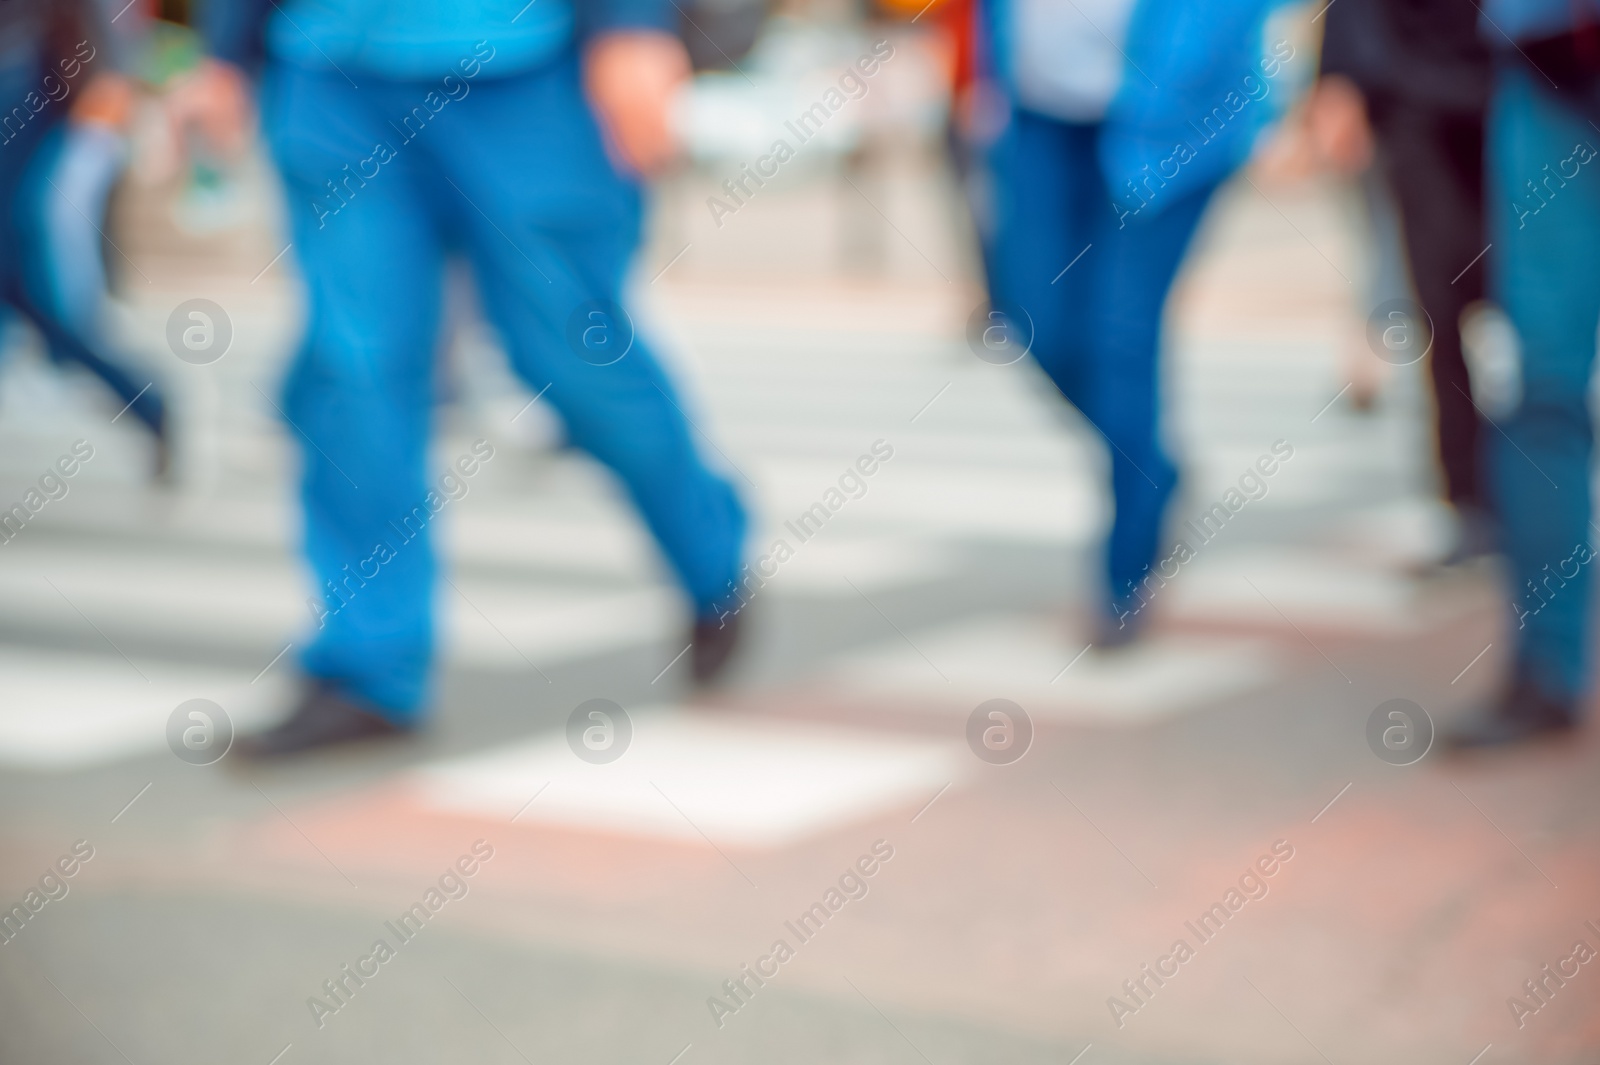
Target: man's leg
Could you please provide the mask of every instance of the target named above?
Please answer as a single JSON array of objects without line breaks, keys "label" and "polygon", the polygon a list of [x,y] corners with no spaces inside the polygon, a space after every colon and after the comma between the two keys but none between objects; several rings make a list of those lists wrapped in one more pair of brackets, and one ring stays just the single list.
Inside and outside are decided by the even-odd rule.
[{"label": "man's leg", "polygon": [[[1586,121],[1519,69],[1503,74],[1490,118],[1491,220],[1498,259],[1496,289],[1520,337],[1522,352],[1522,397],[1492,455],[1493,474],[1510,563],[1517,677],[1535,698],[1571,713],[1589,682],[1590,480],[1593,434],[1587,399],[1600,315],[1600,273],[1594,251],[1600,243],[1600,162],[1593,147],[1600,140]],[[1545,184],[1550,172],[1567,176]]]},{"label": "man's leg", "polygon": [[285,387],[284,413],[302,450],[305,547],[317,584],[307,607],[317,633],[300,657],[305,672],[395,723],[408,724],[420,716],[427,698],[434,634],[431,610],[435,568],[431,545],[432,513],[424,477],[440,287],[441,251],[426,197],[417,183],[418,157],[383,119],[386,86],[366,78],[359,93],[340,77],[281,66],[268,77],[267,128],[285,180],[294,240],[310,303],[305,343]]},{"label": "man's leg", "polygon": [[[20,274],[7,299],[43,334],[50,357],[57,363],[75,363],[102,380],[134,417],[144,424],[158,440],[158,467],[165,464],[165,404],[156,382],[135,372],[98,324],[98,301],[105,293],[98,232],[89,217],[103,212],[109,184],[104,175],[91,175],[86,184],[102,183],[103,189],[85,188],[59,173],[68,143],[93,139],[93,134],[75,133],[65,121],[47,127],[41,117],[35,145],[7,144],[1,150],[18,153],[9,160],[18,167],[11,221],[15,228],[7,240],[13,244]],[[87,203],[68,198],[75,189]]]},{"label": "man's leg", "polygon": [[103,261],[101,227],[105,222],[109,197],[124,168],[128,151],[126,139],[119,132],[94,124],[80,124],[68,121],[53,132],[43,158],[32,165],[39,169],[33,184],[38,203],[28,233],[40,265],[32,284],[34,297],[42,309],[92,343],[98,341],[102,309],[108,287]]},{"label": "man's leg", "polygon": [[1385,171],[1399,201],[1411,272],[1418,299],[1434,325],[1429,361],[1436,407],[1438,451],[1448,500],[1463,513],[1487,510],[1490,496],[1482,467],[1479,415],[1474,405],[1461,341],[1460,318],[1467,305],[1484,297],[1487,268],[1483,181],[1484,115],[1476,112],[1450,113],[1431,108],[1397,105],[1375,113],[1375,126],[1383,147]]},{"label": "man's leg", "polygon": [[501,332],[516,370],[559,411],[573,441],[615,471],[632,497],[702,619],[716,617],[728,603],[740,575],[746,513],[729,482],[709,469],[696,449],[679,395],[618,306],[624,274],[638,238],[640,207],[637,188],[613,171],[578,83],[575,61],[567,58],[536,72],[477,84],[438,119],[429,150],[463,201],[458,205],[488,314]]},{"label": "man's leg", "polygon": [[1093,335],[1089,415],[1109,442],[1115,514],[1106,556],[1113,613],[1118,615],[1141,606],[1135,587],[1158,559],[1166,507],[1178,477],[1162,441],[1160,386],[1162,323],[1167,295],[1213,190],[1209,187],[1166,203],[1156,200],[1120,229],[1108,206],[1095,238],[1097,289],[1090,316]]},{"label": "man's leg", "polygon": [[1091,244],[1089,211],[1102,209],[1103,186],[1095,156],[1095,127],[1065,123],[1019,110],[984,160],[992,199],[992,232],[987,235],[991,298],[999,306],[1023,309],[1033,330],[1031,353],[1069,402],[1083,410],[1086,404],[1087,316],[1098,258]]},{"label": "man's leg", "polygon": [[96,376],[113,392],[119,402],[160,440],[165,436],[166,408],[162,393],[150,378],[143,378],[103,354],[92,335],[87,337],[60,321],[53,313],[34,304],[29,293],[19,292],[14,303],[24,317],[40,331],[52,359],[58,363],[75,363]]}]

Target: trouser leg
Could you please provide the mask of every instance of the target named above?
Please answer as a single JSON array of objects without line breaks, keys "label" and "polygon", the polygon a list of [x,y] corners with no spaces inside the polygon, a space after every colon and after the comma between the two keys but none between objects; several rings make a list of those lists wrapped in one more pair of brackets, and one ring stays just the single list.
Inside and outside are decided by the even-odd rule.
[{"label": "trouser leg", "polygon": [[1483,172],[1484,115],[1474,112],[1460,114],[1398,104],[1378,112],[1375,123],[1382,143],[1386,174],[1397,193],[1413,281],[1419,301],[1433,324],[1432,344],[1428,357],[1436,411],[1436,441],[1448,500],[1458,507],[1484,507],[1489,504],[1483,466],[1480,416],[1474,406],[1459,324],[1465,307],[1484,296],[1486,271]]},{"label": "trouser leg", "polygon": [[559,412],[572,442],[603,462],[624,485],[700,616],[714,615],[739,577],[746,526],[745,511],[727,478],[709,467],[694,438],[685,399],[680,396],[621,305],[623,276],[639,239],[639,191],[613,171],[580,88],[575,63],[568,58],[538,71],[476,85],[439,129],[434,156],[465,203],[460,215],[488,314],[503,336],[516,371]]},{"label": "trouser leg", "polygon": [[1522,395],[1517,411],[1501,425],[1493,455],[1493,474],[1512,575],[1513,627],[1519,668],[1540,688],[1558,697],[1575,698],[1587,688],[1589,652],[1592,422],[1587,404],[1600,317],[1600,269],[1594,250],[1600,243],[1600,163],[1591,147],[1594,135],[1584,119],[1518,69],[1502,73],[1490,120],[1491,218],[1498,257],[1496,290],[1519,335],[1522,352]]},{"label": "trouser leg", "polygon": [[1166,451],[1162,428],[1162,326],[1167,296],[1213,190],[1208,186],[1167,204],[1157,203],[1119,229],[1109,210],[1101,224],[1096,250],[1103,244],[1108,254],[1098,263],[1098,285],[1092,311],[1093,345],[1090,415],[1109,444],[1115,512],[1107,550],[1107,573],[1113,606],[1133,595],[1135,587],[1159,555],[1166,509],[1177,480],[1176,467]]},{"label": "trouser leg", "polygon": [[434,641],[432,515],[425,475],[442,254],[415,152],[402,151],[368,179],[342,169],[372,156],[375,142],[394,140],[374,102],[384,94],[371,83],[358,92],[339,77],[282,66],[269,79],[267,127],[285,179],[295,245],[308,297],[307,335],[284,390],[282,411],[301,450],[305,548],[317,587],[308,605],[317,632],[300,656],[304,670],[401,722],[419,715],[428,695]]}]

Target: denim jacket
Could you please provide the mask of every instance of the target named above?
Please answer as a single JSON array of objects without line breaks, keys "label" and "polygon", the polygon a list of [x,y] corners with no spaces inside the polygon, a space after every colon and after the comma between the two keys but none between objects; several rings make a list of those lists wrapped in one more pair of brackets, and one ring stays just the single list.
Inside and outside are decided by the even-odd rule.
[{"label": "denim jacket", "polygon": [[[1122,81],[1103,120],[1099,149],[1101,170],[1122,217],[1161,210],[1164,205],[1226,177],[1249,155],[1262,128],[1283,110],[1289,79],[1283,76],[1290,64],[1315,62],[1285,41],[1263,43],[1263,25],[1278,0],[1137,0],[1128,28]],[[980,36],[986,39],[990,75],[1016,104],[1007,66],[1008,0],[985,0]]]}]

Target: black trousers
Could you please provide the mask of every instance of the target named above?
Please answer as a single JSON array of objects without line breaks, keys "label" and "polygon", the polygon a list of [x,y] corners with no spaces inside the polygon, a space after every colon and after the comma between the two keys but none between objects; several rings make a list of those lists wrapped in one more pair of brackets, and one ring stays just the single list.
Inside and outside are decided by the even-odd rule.
[{"label": "black trousers", "polygon": [[1448,500],[1458,507],[1488,508],[1490,500],[1482,456],[1480,416],[1473,403],[1459,326],[1462,311],[1486,293],[1484,194],[1485,113],[1481,110],[1451,111],[1407,101],[1372,100],[1369,111],[1384,171],[1398,202],[1405,245],[1417,298],[1433,324],[1433,342],[1428,358],[1436,407],[1436,440]]}]

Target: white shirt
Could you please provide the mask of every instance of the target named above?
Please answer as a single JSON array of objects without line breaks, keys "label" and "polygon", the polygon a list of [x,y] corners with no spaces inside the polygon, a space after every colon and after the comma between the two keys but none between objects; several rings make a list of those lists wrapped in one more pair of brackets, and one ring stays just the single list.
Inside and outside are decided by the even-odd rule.
[{"label": "white shirt", "polygon": [[1126,62],[1123,49],[1135,0],[1011,0],[1011,65],[1019,102],[1028,109],[1071,122],[1092,122],[1103,118],[1122,81]]}]

